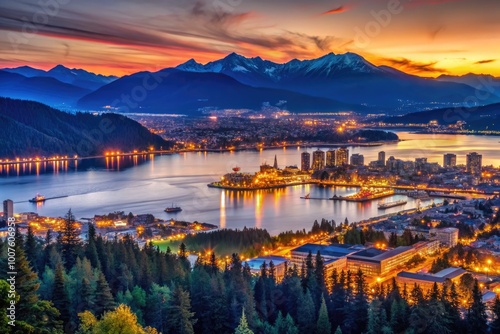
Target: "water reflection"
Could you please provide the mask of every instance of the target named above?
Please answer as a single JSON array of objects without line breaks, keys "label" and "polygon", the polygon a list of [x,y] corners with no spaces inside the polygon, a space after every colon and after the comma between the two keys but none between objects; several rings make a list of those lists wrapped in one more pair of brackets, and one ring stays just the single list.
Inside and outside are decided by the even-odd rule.
[{"label": "water reflection", "polygon": [[[186,153],[153,157],[149,154],[123,157],[63,161],[58,163],[46,162],[29,162],[10,165],[0,165],[0,184],[1,194],[14,200],[16,212],[35,211],[42,215],[63,216],[70,207],[78,218],[121,210],[138,214],[150,213],[160,218],[169,219],[168,215],[162,210],[173,202],[184,209],[175,218],[191,221],[195,220],[216,224],[224,228],[263,227],[273,234],[281,231],[309,228],[315,219],[333,219],[338,223],[343,222],[346,217],[352,222],[404,209],[416,208],[416,200],[408,199],[407,205],[386,210],[378,210],[377,201],[361,203],[326,200],[334,195],[345,196],[356,192],[357,188],[329,187],[322,188],[308,185],[265,191],[223,191],[205,186],[218,179],[236,165],[240,166],[243,172],[256,172],[262,162],[272,163],[276,154],[280,168],[292,165],[300,165],[300,155],[306,148],[297,149],[255,150],[226,153]],[[483,154],[484,163],[499,165],[500,157],[496,149],[499,139],[494,137],[417,135],[401,132],[399,136],[407,141],[382,146],[349,148],[351,153],[362,153],[366,163],[377,158],[378,151],[385,150],[387,158],[393,154],[396,158],[413,160],[419,156],[427,156],[429,161],[442,163],[442,154],[449,152],[458,153],[458,163],[465,163],[465,153],[473,151]],[[47,201],[39,206],[26,201],[37,193],[50,197],[64,196],[68,197]],[[309,193],[324,200],[306,200],[299,198]],[[398,195],[384,199],[390,201],[406,198]],[[431,205],[428,201],[422,202],[420,206]]]}]

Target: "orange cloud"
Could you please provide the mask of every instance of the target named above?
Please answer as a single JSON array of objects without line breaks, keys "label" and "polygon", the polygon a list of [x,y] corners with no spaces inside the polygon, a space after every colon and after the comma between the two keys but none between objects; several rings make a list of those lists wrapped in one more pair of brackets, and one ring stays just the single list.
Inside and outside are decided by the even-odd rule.
[{"label": "orange cloud", "polygon": [[339,6],[339,7],[326,11],[320,14],[320,16],[328,15],[337,14],[345,12],[349,10],[350,9],[345,6]]}]

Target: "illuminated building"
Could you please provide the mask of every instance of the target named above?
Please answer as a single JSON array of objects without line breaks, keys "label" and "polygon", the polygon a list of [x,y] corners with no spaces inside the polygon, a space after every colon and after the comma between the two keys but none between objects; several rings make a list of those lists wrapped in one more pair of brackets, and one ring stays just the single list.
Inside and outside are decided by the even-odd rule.
[{"label": "illuminated building", "polygon": [[317,151],[313,152],[312,169],[315,171],[324,169],[325,165],[325,152],[321,150],[318,149]]},{"label": "illuminated building", "polygon": [[370,248],[351,254],[347,256],[347,269],[352,272],[356,272],[360,269],[367,276],[382,276],[388,273],[407,262],[414,256],[416,252],[414,248],[410,246],[401,246],[391,250],[383,250],[375,248]]},{"label": "illuminated building", "polygon": [[360,154],[353,154],[350,159],[350,164],[354,166],[363,166],[364,164],[364,156]]},{"label": "illuminated building", "polygon": [[331,149],[326,152],[326,167],[334,167],[335,165],[335,157],[336,151]]},{"label": "illuminated building", "polygon": [[464,275],[467,271],[461,268],[451,267],[434,274],[424,273],[416,273],[403,271],[397,274],[397,278],[396,279],[399,284],[405,284],[405,282],[407,286],[412,286],[415,284],[419,285],[424,291],[432,288],[435,283],[442,285],[448,282],[454,282],[458,284],[460,280],[460,277]]},{"label": "illuminated building", "polygon": [[301,155],[301,170],[304,171],[309,171],[311,166],[310,163],[311,157],[310,153],[306,152],[303,152]]},{"label": "illuminated building", "polygon": [[439,242],[443,245],[447,247],[453,247],[457,245],[458,241],[459,230],[457,228],[449,227],[447,228],[443,228],[439,229],[435,228],[429,231],[430,235],[434,235]]},{"label": "illuminated building", "polygon": [[477,176],[481,175],[482,167],[482,155],[479,154],[475,152],[473,152],[466,155],[466,168],[467,172]]},{"label": "illuminated building", "polygon": [[347,165],[349,161],[349,150],[344,148],[338,148],[340,149],[336,150],[335,157],[335,164],[336,166],[340,166]]},{"label": "illuminated building", "polygon": [[386,155],[384,151],[380,151],[378,154],[378,161],[381,165],[385,166]]},{"label": "illuminated building", "polygon": [[334,269],[337,269],[338,271],[345,270],[347,265],[347,256],[365,248],[361,245],[336,244],[324,245],[308,243],[291,250],[291,264],[296,266],[297,268],[301,268],[303,263],[306,261],[310,253],[313,257],[313,261],[318,252],[319,252],[324,262],[324,265],[326,277],[330,277]]},{"label": "illuminated building", "polygon": [[418,171],[423,171],[425,166],[427,163],[427,158],[416,158],[415,161],[415,169]]},{"label": "illuminated building", "polygon": [[3,201],[3,216],[6,221],[8,218],[12,218],[14,213],[13,205],[13,201],[9,199]]},{"label": "illuminated building", "polygon": [[455,154],[447,153],[449,154],[444,154],[443,159],[443,167],[455,167],[456,165],[456,156]]}]

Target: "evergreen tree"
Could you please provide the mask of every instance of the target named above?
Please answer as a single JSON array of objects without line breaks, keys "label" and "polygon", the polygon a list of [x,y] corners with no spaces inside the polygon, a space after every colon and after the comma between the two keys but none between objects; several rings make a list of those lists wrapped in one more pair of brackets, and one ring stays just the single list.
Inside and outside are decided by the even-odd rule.
[{"label": "evergreen tree", "polygon": [[116,305],[114,299],[107,281],[103,273],[100,271],[98,279],[95,294],[95,314],[98,316],[102,315],[104,312],[113,310]]},{"label": "evergreen tree", "polygon": [[358,270],[355,277],[355,292],[353,300],[349,302],[346,306],[346,317],[344,325],[351,333],[359,333],[364,331],[366,327],[368,319],[368,305],[366,289],[366,283],[362,271]]},{"label": "evergreen tree", "polygon": [[491,328],[491,332],[494,333],[500,333],[500,298],[497,296],[495,300],[494,304],[492,308],[492,312],[494,317],[492,322],[490,326]]},{"label": "evergreen tree", "polygon": [[11,326],[7,323],[11,320],[7,317],[7,309],[10,305],[10,300],[11,300],[8,296],[10,288],[10,284],[6,281],[4,280],[0,280],[0,333],[10,333]]},{"label": "evergreen tree", "polygon": [[90,310],[94,309],[94,302],[95,294],[94,290],[91,285],[90,281],[85,277],[83,277],[81,283],[81,302],[77,307],[76,312],[78,313],[82,312],[86,310]]},{"label": "evergreen tree", "polygon": [[380,334],[387,333],[391,331],[387,321],[386,312],[381,303],[378,299],[374,299],[370,304],[368,312],[368,321],[366,334]]},{"label": "evergreen tree", "polygon": [[52,296],[52,301],[55,307],[59,310],[61,319],[66,329],[70,321],[70,302],[67,294],[64,273],[64,267],[60,262],[56,267],[53,289]]},{"label": "evergreen tree", "polygon": [[482,296],[477,279],[475,279],[472,291],[472,303],[468,311],[467,318],[468,332],[472,334],[486,333],[487,329],[487,319],[486,308],[482,300]]},{"label": "evergreen tree", "polygon": [[243,309],[239,324],[235,331],[235,334],[254,334],[254,332],[249,328],[245,314],[245,312]]},{"label": "evergreen tree", "polygon": [[193,319],[194,314],[191,310],[191,303],[190,299],[189,292],[185,291],[179,286],[177,285],[173,290],[171,294],[169,305],[167,307],[167,313],[166,317],[167,321],[167,327],[171,332],[181,334],[193,334],[194,330],[193,326],[197,320]]},{"label": "evergreen tree", "polygon": [[395,333],[401,333],[405,331],[408,326],[408,318],[406,310],[407,308],[406,300],[402,299],[400,301],[394,300],[392,303],[390,311],[391,317],[390,321],[390,325],[392,329]]},{"label": "evergreen tree", "polygon": [[64,224],[61,233],[60,233],[58,242],[61,249],[61,253],[64,263],[66,270],[70,270],[76,262],[76,258],[77,256],[80,243],[79,233],[76,226],[74,217],[70,209],[65,217]]},{"label": "evergreen tree", "polygon": [[340,326],[337,326],[337,327],[334,334],[342,334],[342,331]]},{"label": "evergreen tree", "polygon": [[292,318],[289,313],[285,318],[282,314],[283,313],[279,312],[274,326],[277,334],[298,334],[299,332],[297,327],[296,327]]},{"label": "evergreen tree", "polygon": [[315,308],[313,300],[310,291],[307,289],[305,294],[301,294],[301,297],[298,304],[297,317],[297,321],[299,328],[300,333],[314,333],[316,319],[315,314]]},{"label": "evergreen tree", "polygon": [[155,328],[162,333],[167,333],[167,323],[166,319],[167,309],[169,302],[171,293],[169,288],[166,286],[161,286],[155,283],[151,287],[150,291],[147,296],[146,309],[145,316],[145,320],[147,324]]},{"label": "evergreen tree", "polygon": [[25,255],[22,245],[22,238],[17,236],[20,233],[16,230],[16,242],[15,246],[16,260],[16,292],[18,299],[16,306],[16,327],[17,333],[29,333],[54,334],[62,332],[61,322],[58,320],[59,314],[58,310],[50,302],[39,300],[37,293],[40,285],[37,276],[31,269]]},{"label": "evergreen tree", "polygon": [[318,251],[316,255],[314,272],[317,285],[317,289],[316,294],[317,304],[319,305],[322,294],[326,293],[328,291],[326,290],[325,273],[324,262],[322,257],[319,251]]},{"label": "evergreen tree", "polygon": [[329,320],[328,313],[324,296],[322,296],[321,301],[321,305],[319,311],[319,316],[318,316],[316,333],[319,334],[330,334],[331,332],[331,324]]},{"label": "evergreen tree", "polygon": [[41,250],[37,241],[33,233],[33,231],[30,225],[28,225],[27,234],[25,244],[25,250],[26,256],[30,264],[30,266],[38,271],[38,258],[40,251]]},{"label": "evergreen tree", "polygon": [[92,266],[92,267],[100,269],[101,267],[98,254],[97,252],[96,241],[96,233],[94,225],[92,223],[88,223],[88,240],[85,249],[85,256],[89,259]]}]

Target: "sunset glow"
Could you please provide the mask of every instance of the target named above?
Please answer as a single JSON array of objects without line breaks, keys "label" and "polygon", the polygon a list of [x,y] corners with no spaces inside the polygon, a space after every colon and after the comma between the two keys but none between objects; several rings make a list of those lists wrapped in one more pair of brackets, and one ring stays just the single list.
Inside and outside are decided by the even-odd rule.
[{"label": "sunset glow", "polygon": [[389,65],[409,73],[427,76],[445,74],[486,73],[500,76],[500,68],[497,57],[500,52],[500,23],[498,19],[500,3],[494,0],[467,1],[463,0],[384,0],[308,1],[302,0],[204,1],[200,0],[174,1],[105,1],[89,0],[84,2],[52,1],[58,6],[46,8],[35,0],[14,1],[0,4],[0,67],[14,67],[24,65],[48,69],[58,64],[85,69],[104,74],[124,75],[143,70],[154,70],[177,65],[191,58],[203,63],[217,59],[234,52],[250,57],[257,56],[277,62],[284,62],[294,58],[304,59],[318,57],[329,52],[340,53],[355,52],[377,65]]}]

